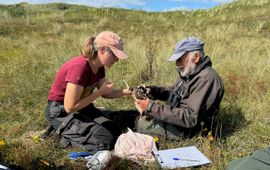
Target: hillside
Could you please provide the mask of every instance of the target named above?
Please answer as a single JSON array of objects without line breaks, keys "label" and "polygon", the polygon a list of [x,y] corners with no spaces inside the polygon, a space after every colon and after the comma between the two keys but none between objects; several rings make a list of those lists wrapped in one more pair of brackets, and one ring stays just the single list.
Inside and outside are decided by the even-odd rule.
[{"label": "hillside", "polygon": [[[63,150],[53,141],[40,141],[29,136],[30,132],[40,131],[48,127],[44,114],[48,92],[56,72],[60,65],[67,60],[77,55],[85,38],[105,30],[109,30],[119,33],[124,40],[125,49],[129,56],[128,60],[115,64],[107,73],[107,77],[113,81],[117,87],[125,87],[123,80],[127,81],[131,87],[141,84],[152,85],[171,85],[177,76],[174,63],[166,62],[177,42],[181,39],[191,35],[199,37],[205,42],[206,54],[210,56],[214,67],[219,73],[224,81],[225,87],[225,95],[222,102],[220,117],[222,124],[222,131],[212,133],[221,133],[221,137],[212,140],[206,137],[199,136],[191,139],[184,139],[179,142],[173,142],[161,140],[161,149],[195,145],[212,160],[213,164],[209,167],[204,167],[200,169],[225,169],[229,161],[248,155],[253,151],[270,145],[270,89],[270,0],[241,0],[207,10],[180,11],[161,13],[108,8],[94,8],[76,5],[60,4],[33,5],[25,3],[13,5],[0,5],[0,146],[0,163],[14,164],[30,170],[34,159],[40,157],[52,161],[58,166],[67,169],[83,169],[85,162],[68,160],[67,156],[70,150]],[[112,100],[98,99],[94,104],[115,110],[122,109],[135,109],[132,98]],[[157,169],[158,165],[154,164],[147,168],[124,160],[117,160],[110,169],[142,169]]]}]

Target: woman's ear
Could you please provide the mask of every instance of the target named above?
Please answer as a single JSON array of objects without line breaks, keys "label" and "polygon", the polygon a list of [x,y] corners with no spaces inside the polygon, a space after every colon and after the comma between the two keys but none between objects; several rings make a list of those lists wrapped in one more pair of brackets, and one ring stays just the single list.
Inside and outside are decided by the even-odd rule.
[{"label": "woman's ear", "polygon": [[100,53],[103,54],[105,53],[105,47],[100,47],[102,48],[99,48]]}]

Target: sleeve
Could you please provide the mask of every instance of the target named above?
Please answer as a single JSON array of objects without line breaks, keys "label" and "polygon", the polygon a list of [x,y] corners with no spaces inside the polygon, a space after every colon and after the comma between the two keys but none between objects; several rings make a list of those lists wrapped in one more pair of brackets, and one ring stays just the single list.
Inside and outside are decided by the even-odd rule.
[{"label": "sleeve", "polygon": [[171,89],[163,87],[152,86],[148,86],[146,87],[151,89],[151,90],[149,94],[147,94],[147,97],[151,99],[156,100],[166,101],[168,98],[170,94],[170,91]]},{"label": "sleeve", "polygon": [[160,120],[183,127],[190,128],[196,126],[198,122],[199,116],[199,112],[207,109],[206,102],[210,105],[215,101],[207,101],[214,99],[208,96],[211,95],[211,90],[213,85],[213,81],[210,81],[206,79],[201,78],[200,80],[195,83],[196,88],[192,91],[190,95],[186,101],[187,102],[181,102],[179,107],[171,108],[171,106],[166,104],[165,105],[161,105],[151,100],[148,106],[146,114],[148,114]]},{"label": "sleeve", "polygon": [[67,82],[69,82],[80,85],[84,87],[86,86],[86,83],[89,78],[89,77],[86,67],[79,65],[73,65],[71,66],[67,69],[66,75],[65,78],[66,83]]}]

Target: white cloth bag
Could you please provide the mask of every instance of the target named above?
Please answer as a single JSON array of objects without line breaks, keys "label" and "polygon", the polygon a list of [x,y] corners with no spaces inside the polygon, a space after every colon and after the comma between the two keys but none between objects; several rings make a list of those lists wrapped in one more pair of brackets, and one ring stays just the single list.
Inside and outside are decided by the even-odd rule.
[{"label": "white cloth bag", "polygon": [[114,152],[113,154],[117,156],[125,159],[129,159],[138,162],[142,162],[146,163],[149,162],[153,162],[155,161],[154,157],[151,153],[152,151],[156,151],[157,150],[153,137],[145,134],[137,133],[134,132],[130,129],[128,129],[128,132],[120,135],[116,142]]}]

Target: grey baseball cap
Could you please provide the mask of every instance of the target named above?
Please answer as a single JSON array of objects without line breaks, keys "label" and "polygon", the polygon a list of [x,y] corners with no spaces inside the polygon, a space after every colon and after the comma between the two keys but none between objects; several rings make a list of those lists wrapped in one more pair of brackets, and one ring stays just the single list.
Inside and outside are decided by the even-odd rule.
[{"label": "grey baseball cap", "polygon": [[201,40],[197,38],[192,36],[182,40],[183,41],[178,42],[175,48],[173,53],[169,59],[167,60],[170,61],[175,61],[180,58],[187,52],[198,50],[202,50],[204,45],[204,44]]}]

